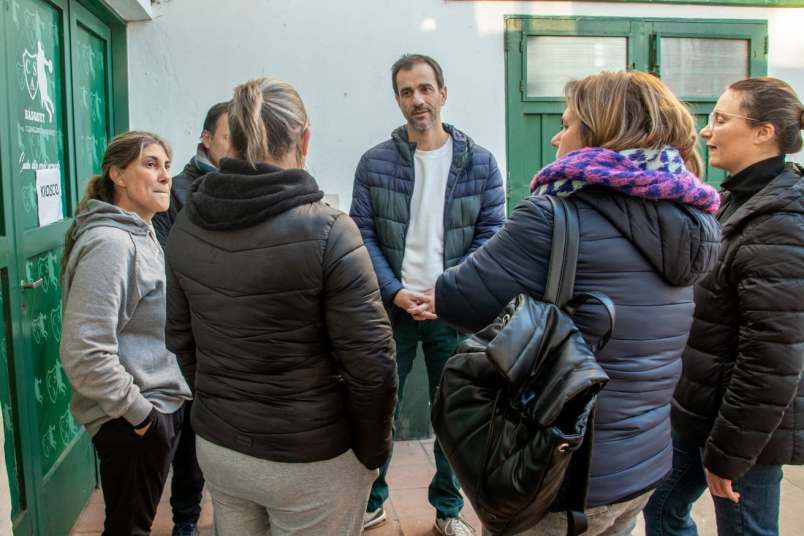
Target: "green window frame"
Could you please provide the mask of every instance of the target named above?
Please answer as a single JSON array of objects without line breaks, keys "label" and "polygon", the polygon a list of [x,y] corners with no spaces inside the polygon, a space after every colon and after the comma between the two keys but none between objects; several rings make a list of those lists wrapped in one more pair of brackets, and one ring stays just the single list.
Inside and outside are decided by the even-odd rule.
[{"label": "green window frame", "polygon": [[[699,38],[743,40],[747,42],[747,76],[767,75],[767,60],[768,42],[767,21],[759,20],[635,18],[609,17],[551,17],[510,15],[505,19],[507,166],[507,194],[509,210],[528,193],[528,186],[532,175],[555,158],[555,150],[550,144],[551,137],[560,129],[560,117],[564,109],[563,97],[557,96],[533,96],[527,94],[528,69],[527,60],[528,38],[540,36],[593,37],[623,37],[627,39],[627,69],[651,72],[661,78],[662,71],[660,46],[663,38]],[[695,116],[699,128],[702,128],[719,95],[700,97],[680,96]],[[700,149],[706,165],[705,180],[717,186],[724,177],[724,173],[709,166],[705,146],[701,144]]]}]

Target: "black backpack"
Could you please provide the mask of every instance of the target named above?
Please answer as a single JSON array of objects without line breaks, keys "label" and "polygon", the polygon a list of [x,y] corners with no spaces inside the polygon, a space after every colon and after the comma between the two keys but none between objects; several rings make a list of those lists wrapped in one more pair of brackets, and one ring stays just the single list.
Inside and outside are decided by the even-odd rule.
[{"label": "black backpack", "polygon": [[[550,511],[566,510],[568,518],[568,535],[579,534],[586,530],[587,524],[584,514],[589,478],[594,410],[597,395],[609,379],[595,359],[595,353],[605,345],[614,327],[614,305],[608,297],[597,292],[573,296],[579,241],[579,225],[576,205],[565,199],[549,197],[555,214],[549,270],[543,302],[521,295],[509,303],[493,323],[462,342],[446,364],[432,408],[432,423],[439,442],[463,488],[485,528],[493,535],[515,534],[533,527]],[[609,331],[593,349],[587,344],[571,318],[578,307],[589,301],[599,302],[609,314]]]}]

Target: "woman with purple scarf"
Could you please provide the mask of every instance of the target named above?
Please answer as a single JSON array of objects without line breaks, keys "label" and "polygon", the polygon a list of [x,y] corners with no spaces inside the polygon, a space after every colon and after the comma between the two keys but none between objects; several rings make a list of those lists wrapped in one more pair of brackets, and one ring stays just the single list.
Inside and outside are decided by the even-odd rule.
[{"label": "woman with purple scarf", "polygon": [[[590,535],[629,534],[653,490],[671,469],[673,452],[669,416],[674,387],[681,373],[681,357],[690,329],[694,307],[693,286],[714,264],[718,250],[718,226],[713,215],[720,203],[717,192],[697,179],[702,164],[695,148],[696,138],[694,118],[663,83],[651,75],[637,72],[602,73],[569,83],[565,89],[567,108],[562,118],[563,128],[551,141],[557,149],[557,160],[540,171],[532,181],[532,195],[517,205],[503,229],[459,266],[444,273],[437,282],[434,299],[437,316],[451,323],[474,331],[491,322],[507,302],[522,292],[539,299],[544,291],[551,248],[553,215],[547,195],[565,196],[577,207],[580,221],[580,241],[575,293],[598,291],[607,294],[616,305],[617,322],[610,343],[596,356],[611,380],[599,397],[594,436],[591,478],[587,509]],[[583,306],[574,319],[588,341],[595,342],[607,328],[608,316],[596,305]],[[564,513],[551,514],[523,535],[564,535],[567,529]]]}]

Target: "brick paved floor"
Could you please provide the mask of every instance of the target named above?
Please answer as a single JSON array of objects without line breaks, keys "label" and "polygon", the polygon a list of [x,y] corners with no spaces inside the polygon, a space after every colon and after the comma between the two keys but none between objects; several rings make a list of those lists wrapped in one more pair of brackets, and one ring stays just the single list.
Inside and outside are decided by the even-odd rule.
[{"label": "brick paved floor", "polygon": [[[420,536],[432,534],[434,513],[427,500],[427,487],[434,471],[434,461],[432,453],[432,440],[397,442],[388,478],[392,495],[386,505],[389,520],[382,526],[366,532],[366,536]],[[785,536],[804,536],[804,467],[786,467],[782,490],[781,534]],[[71,536],[99,536],[102,529],[103,515],[103,501],[100,492],[96,490],[72,531]],[[695,506],[694,516],[698,524],[700,536],[712,536],[716,535],[711,499],[705,494]],[[167,494],[161,502],[153,528],[153,536],[169,536],[172,528]],[[212,509],[209,497],[205,493],[201,523],[201,535],[208,536],[212,534]],[[480,534],[478,519],[468,502],[464,515]],[[644,531],[641,520],[634,536],[644,536]]]}]

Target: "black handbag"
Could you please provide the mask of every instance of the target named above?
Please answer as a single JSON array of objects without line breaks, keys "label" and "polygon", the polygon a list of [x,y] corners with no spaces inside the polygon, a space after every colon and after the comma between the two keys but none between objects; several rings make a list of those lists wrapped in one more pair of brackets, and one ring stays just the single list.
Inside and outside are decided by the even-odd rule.
[{"label": "black handbag", "polygon": [[[580,534],[586,530],[584,511],[589,480],[594,408],[597,395],[609,379],[595,359],[595,353],[605,345],[614,327],[615,315],[613,302],[601,293],[590,293],[573,296],[579,241],[578,209],[568,200],[550,196],[554,217],[551,257],[543,302],[521,295],[509,303],[493,323],[462,342],[446,364],[433,405],[431,420],[438,440],[465,493],[486,529],[493,535],[511,535],[534,527],[549,511],[566,510],[568,518],[568,535]],[[593,348],[588,345],[571,318],[577,308],[589,301],[599,302],[609,316],[609,330]]]}]

